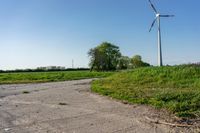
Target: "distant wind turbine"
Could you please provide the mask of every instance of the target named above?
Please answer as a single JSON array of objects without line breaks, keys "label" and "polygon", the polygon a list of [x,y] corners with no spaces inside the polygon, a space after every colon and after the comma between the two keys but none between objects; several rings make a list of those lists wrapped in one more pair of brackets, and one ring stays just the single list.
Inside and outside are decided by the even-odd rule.
[{"label": "distant wind turbine", "polygon": [[163,17],[174,17],[174,15],[162,15],[157,11],[155,7],[152,3],[151,0],[149,0],[149,2],[156,16],[153,22],[149,31],[150,33],[152,29],[156,21],[157,21],[158,25],[158,66],[163,66],[162,54],[161,39],[161,33],[160,18]]}]

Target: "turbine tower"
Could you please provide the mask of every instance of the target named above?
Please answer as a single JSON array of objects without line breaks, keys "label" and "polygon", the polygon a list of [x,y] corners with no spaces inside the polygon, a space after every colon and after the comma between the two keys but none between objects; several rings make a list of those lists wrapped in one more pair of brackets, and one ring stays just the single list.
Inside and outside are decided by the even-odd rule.
[{"label": "turbine tower", "polygon": [[150,28],[149,32],[151,32],[152,29],[156,21],[157,21],[158,25],[158,66],[163,66],[162,53],[161,38],[161,31],[160,18],[163,17],[174,17],[174,15],[164,15],[160,14],[152,3],[151,0],[149,0],[149,2],[154,12],[156,17],[155,18]]}]

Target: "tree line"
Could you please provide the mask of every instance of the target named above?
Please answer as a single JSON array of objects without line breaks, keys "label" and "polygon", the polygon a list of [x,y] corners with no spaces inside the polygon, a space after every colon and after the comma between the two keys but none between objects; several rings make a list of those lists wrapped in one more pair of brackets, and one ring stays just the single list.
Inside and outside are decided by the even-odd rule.
[{"label": "tree line", "polygon": [[39,67],[35,69],[23,69],[9,70],[0,70],[0,73],[14,73],[29,72],[50,72],[65,71],[87,71],[91,69],[87,68],[67,68],[59,66],[54,66],[50,67]]},{"label": "tree line", "polygon": [[143,61],[142,62],[142,58],[140,55],[136,55],[132,57],[131,58],[127,56],[123,56],[120,51],[119,47],[111,43],[107,42],[104,42],[94,48],[91,48],[88,53],[89,58],[90,56],[90,61],[89,65],[91,70],[104,71],[120,70],[127,69],[131,69],[141,67],[145,67],[150,66],[150,64]]}]

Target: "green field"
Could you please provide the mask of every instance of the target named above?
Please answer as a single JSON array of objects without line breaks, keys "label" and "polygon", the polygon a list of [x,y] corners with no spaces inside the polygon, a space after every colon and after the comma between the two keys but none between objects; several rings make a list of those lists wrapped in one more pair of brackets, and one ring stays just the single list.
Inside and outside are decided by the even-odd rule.
[{"label": "green field", "polygon": [[124,100],[130,103],[146,104],[151,105],[157,108],[164,108],[174,113],[178,116],[183,117],[193,117],[200,118],[200,67],[190,67],[178,66],[176,67],[158,67],[140,68],[130,71],[118,73],[104,79],[98,80],[93,82],[92,86],[92,90],[100,94],[112,97],[117,99]]},{"label": "green field", "polygon": [[92,78],[105,78],[103,79],[97,80],[92,83],[92,90],[100,94],[112,97],[117,99],[124,100],[130,103],[146,104],[151,105],[158,108],[164,108],[174,113],[178,116],[185,117],[200,117],[200,67],[184,67],[179,66],[175,67],[159,67],[139,68],[134,70],[122,72],[100,72],[78,71],[70,71],[48,72],[34,72],[12,73],[0,73],[0,84],[31,83],[47,82],[51,82],[73,80]]},{"label": "green field", "polygon": [[14,73],[0,73],[0,84],[10,84],[27,83],[31,83],[48,82],[64,81],[71,80],[85,79],[90,78],[98,78],[110,76],[114,72],[99,72],[81,71],[61,71],[57,72],[32,72]]}]

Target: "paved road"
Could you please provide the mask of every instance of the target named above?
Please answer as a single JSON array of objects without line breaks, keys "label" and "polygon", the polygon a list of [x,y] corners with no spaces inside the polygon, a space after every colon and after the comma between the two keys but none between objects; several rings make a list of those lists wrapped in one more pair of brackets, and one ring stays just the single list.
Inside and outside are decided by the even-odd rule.
[{"label": "paved road", "polygon": [[[170,127],[163,125],[159,125],[149,122],[144,118],[153,116],[156,118],[157,114],[152,108],[144,106],[132,105],[127,105],[105,97],[94,94],[90,92],[90,86],[91,78],[86,80],[71,81],[50,83],[32,84],[8,85],[0,85],[0,132],[2,133],[6,132],[19,133],[79,133],[157,133],[165,133],[179,131],[179,129]],[[23,91],[29,92],[28,94],[24,94]]]}]

